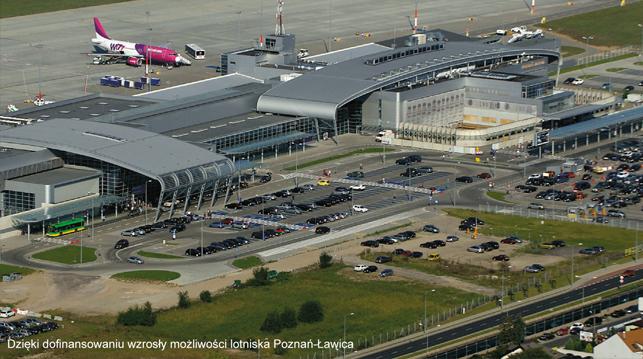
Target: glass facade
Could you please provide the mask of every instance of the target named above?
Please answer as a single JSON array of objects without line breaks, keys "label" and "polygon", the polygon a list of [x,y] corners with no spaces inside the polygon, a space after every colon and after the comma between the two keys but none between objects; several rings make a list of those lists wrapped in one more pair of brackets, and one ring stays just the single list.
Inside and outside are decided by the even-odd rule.
[{"label": "glass facade", "polygon": [[289,143],[294,140],[317,138],[317,130],[316,121],[311,118],[298,118],[291,121],[280,123],[230,135],[205,141],[207,144],[211,145],[210,151],[229,154],[239,153],[246,154],[258,153],[265,149],[272,149],[285,146],[287,148]]},{"label": "glass facade", "polygon": [[34,209],[35,207],[35,195],[31,193],[6,190],[2,192],[2,216],[10,215],[21,212]]}]

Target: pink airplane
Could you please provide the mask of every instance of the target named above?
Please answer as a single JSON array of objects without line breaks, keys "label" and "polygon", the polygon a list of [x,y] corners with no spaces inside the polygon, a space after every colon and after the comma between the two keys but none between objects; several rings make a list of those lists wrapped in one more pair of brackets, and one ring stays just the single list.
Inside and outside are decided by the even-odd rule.
[{"label": "pink airplane", "polygon": [[94,16],[95,37],[91,41],[97,53],[89,54],[95,56],[94,61],[95,64],[104,63],[111,63],[125,60],[128,66],[140,66],[145,62],[146,58],[151,63],[155,63],[170,66],[192,65],[190,61],[179,54],[174,50],[168,48],[116,40],[112,39],[106,32],[98,18]]}]

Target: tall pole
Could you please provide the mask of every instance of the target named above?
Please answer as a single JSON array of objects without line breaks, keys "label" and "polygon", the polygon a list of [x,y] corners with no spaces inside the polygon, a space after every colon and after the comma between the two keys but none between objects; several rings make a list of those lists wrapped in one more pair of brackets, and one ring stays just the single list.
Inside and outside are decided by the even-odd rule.
[{"label": "tall pole", "polygon": [[346,326],[347,318],[348,316],[352,316],[355,314],[351,312],[352,313],[345,314],[344,317],[343,340],[343,358],[345,358],[346,354],[346,344],[345,346],[346,338]]},{"label": "tall pole", "polygon": [[426,333],[427,327],[426,329],[427,317],[427,293],[425,290],[424,295],[424,316],[423,325],[423,329]]},{"label": "tall pole", "polygon": [[204,248],[203,249],[204,242],[203,244],[204,239],[203,226],[204,221],[203,219],[200,223],[200,243],[201,253],[201,257],[203,257],[204,253],[203,254]]},{"label": "tall pole", "polygon": [[639,23],[637,26],[641,29],[641,45],[640,47],[639,56],[643,57],[643,23]]},{"label": "tall pole", "polygon": [[146,227],[148,223],[147,215],[147,211],[148,195],[147,189],[149,180],[146,180],[145,185],[145,201],[144,205],[145,223]]},{"label": "tall pole", "polygon": [[328,27],[328,50],[329,52],[332,51],[332,0],[329,0]]}]

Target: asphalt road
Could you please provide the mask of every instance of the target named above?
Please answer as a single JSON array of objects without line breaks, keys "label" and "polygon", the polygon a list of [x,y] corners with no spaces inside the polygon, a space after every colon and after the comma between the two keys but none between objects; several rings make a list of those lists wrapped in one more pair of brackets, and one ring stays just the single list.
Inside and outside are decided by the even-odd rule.
[{"label": "asphalt road", "polygon": [[[395,358],[427,349],[427,342],[430,347],[438,345],[478,332],[495,327],[508,315],[515,315],[523,317],[545,311],[545,310],[600,293],[618,287],[618,278],[612,280],[608,280],[590,285],[560,294],[556,296],[544,299],[504,312],[485,318],[439,332],[420,339],[382,350],[379,352],[359,357],[370,359]],[[625,284],[643,278],[643,270],[638,270],[635,276],[626,279]]]}]

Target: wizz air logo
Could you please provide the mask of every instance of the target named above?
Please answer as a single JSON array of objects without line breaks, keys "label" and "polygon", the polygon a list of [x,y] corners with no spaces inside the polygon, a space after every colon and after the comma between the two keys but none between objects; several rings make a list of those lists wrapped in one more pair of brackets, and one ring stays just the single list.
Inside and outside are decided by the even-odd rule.
[{"label": "wizz air logo", "polygon": [[111,43],[110,45],[110,49],[113,51],[120,51],[124,49],[126,47],[122,44],[116,43]]}]

